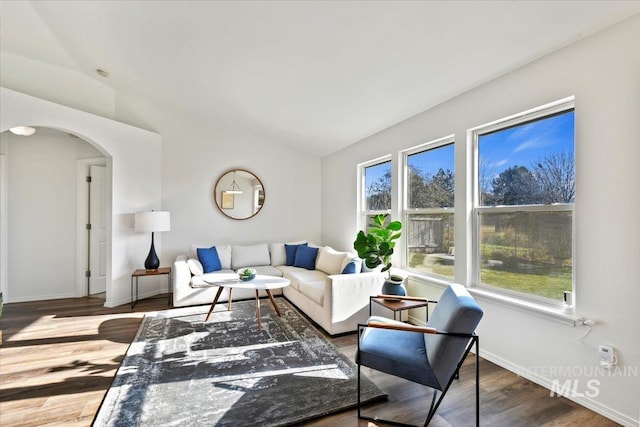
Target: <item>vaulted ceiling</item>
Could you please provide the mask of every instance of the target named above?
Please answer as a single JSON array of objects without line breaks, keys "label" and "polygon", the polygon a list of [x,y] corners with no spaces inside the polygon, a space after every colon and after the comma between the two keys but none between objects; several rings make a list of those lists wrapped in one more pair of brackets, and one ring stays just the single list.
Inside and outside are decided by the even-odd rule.
[{"label": "vaulted ceiling", "polygon": [[[81,72],[119,91],[180,108],[202,121],[221,120],[264,134],[268,138],[300,146],[322,157],[599,30],[640,12],[640,1],[240,1],[12,1],[0,2],[1,50]],[[95,69],[104,69],[111,75],[106,79],[97,75]]]}]

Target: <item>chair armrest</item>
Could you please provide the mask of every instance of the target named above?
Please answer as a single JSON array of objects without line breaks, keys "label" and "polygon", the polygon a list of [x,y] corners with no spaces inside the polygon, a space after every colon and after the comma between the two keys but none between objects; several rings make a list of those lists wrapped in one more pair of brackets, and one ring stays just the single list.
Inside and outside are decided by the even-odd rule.
[{"label": "chair armrest", "polygon": [[176,289],[180,289],[186,286],[188,287],[191,280],[191,273],[189,268],[187,264],[187,255],[178,255],[175,260],[172,271],[174,276],[173,279],[174,293]]},{"label": "chair armrest", "polygon": [[477,335],[475,332],[472,334],[451,332],[443,331],[439,331],[435,328],[431,327],[423,327],[396,321],[390,322],[384,322],[373,320],[366,323],[368,324],[359,325],[359,327],[369,327],[383,329],[402,330],[412,332],[418,332],[432,334],[442,335],[466,338],[472,338],[477,339]]},{"label": "chair armrest", "polygon": [[[327,276],[325,291],[325,304],[329,304],[330,321],[333,323],[342,322],[360,312],[367,314],[370,297],[377,294],[380,290],[384,281],[384,274],[373,272],[369,273],[349,274],[331,275]],[[362,320],[366,320],[366,315]]]},{"label": "chair armrest", "polygon": [[403,331],[416,332],[433,334],[437,334],[438,332],[436,328],[419,326],[408,324],[387,323],[383,322],[371,321],[365,326],[370,327],[384,329],[400,330]]}]

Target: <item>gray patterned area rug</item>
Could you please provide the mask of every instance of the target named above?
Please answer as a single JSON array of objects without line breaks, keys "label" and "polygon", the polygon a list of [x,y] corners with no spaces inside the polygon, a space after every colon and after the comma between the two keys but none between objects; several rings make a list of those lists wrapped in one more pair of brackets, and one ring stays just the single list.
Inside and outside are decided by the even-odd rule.
[{"label": "gray patterned area rug", "polygon": [[[262,330],[258,330],[255,314],[255,301],[233,302],[231,311],[226,311],[226,304],[219,304],[208,323],[203,322],[209,306],[180,308],[148,314],[143,320],[139,330],[124,359],[94,421],[94,426],[280,426],[291,425],[353,407],[356,403],[357,367],[321,335],[314,326],[283,298],[276,298],[282,317],[278,317],[268,300],[262,300]],[[362,380],[363,400],[370,401],[386,397],[384,393],[363,375]]]}]

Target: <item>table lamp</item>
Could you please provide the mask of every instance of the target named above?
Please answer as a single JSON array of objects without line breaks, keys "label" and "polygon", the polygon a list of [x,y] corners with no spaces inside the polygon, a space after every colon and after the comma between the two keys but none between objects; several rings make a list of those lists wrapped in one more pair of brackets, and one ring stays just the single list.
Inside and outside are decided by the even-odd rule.
[{"label": "table lamp", "polygon": [[157,232],[170,231],[170,212],[166,211],[148,211],[144,212],[139,212],[135,213],[135,232],[150,232],[152,233],[150,250],[144,265],[147,271],[157,271],[159,267],[160,262],[155,251],[154,242],[154,233]]}]

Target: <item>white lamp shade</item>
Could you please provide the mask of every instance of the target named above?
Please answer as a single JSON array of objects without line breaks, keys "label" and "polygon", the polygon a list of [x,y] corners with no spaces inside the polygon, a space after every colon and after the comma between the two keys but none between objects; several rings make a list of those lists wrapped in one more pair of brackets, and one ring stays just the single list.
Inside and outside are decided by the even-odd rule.
[{"label": "white lamp shade", "polygon": [[36,129],[32,127],[26,126],[18,126],[9,129],[12,133],[16,135],[27,136],[33,135],[35,133]]},{"label": "white lamp shade", "polygon": [[135,232],[157,232],[170,231],[170,212],[166,211],[147,211],[145,212],[139,212],[135,213]]}]

